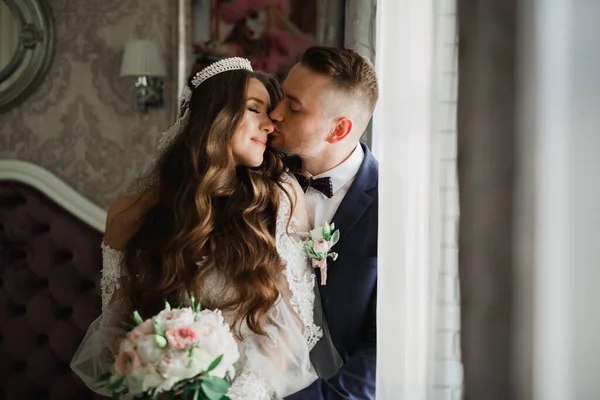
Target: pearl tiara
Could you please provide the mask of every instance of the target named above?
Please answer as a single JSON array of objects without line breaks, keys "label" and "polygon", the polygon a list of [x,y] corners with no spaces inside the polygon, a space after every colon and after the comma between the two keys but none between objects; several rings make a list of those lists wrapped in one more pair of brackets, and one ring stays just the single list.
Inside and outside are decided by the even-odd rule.
[{"label": "pearl tiara", "polygon": [[238,57],[234,57],[230,58],[226,58],[213,63],[196,73],[191,82],[194,87],[198,87],[202,82],[217,74],[228,71],[244,69],[249,71],[253,71],[250,61],[244,58]]}]

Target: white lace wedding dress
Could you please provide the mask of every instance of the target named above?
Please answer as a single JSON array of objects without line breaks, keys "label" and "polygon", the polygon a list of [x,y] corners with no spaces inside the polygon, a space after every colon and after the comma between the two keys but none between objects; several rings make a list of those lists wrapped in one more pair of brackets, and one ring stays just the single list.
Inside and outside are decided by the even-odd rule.
[{"label": "white lace wedding dress", "polygon": [[[237,374],[227,394],[233,400],[268,400],[282,398],[307,386],[318,378],[308,355],[322,335],[322,330],[314,323],[313,310],[315,299],[315,281],[314,274],[300,244],[300,233],[309,230],[302,194],[295,181],[287,178],[286,183],[292,193],[300,193],[292,216],[290,200],[282,193],[276,224],[276,243],[278,252],[286,267],[281,277],[281,297],[269,314],[268,323],[263,327],[268,335],[256,335],[243,324],[241,328],[244,340],[239,341],[240,359],[236,365]],[[120,290],[125,277],[122,268],[122,253],[102,243],[103,267],[101,283],[102,295],[102,315],[91,324],[83,341],[71,362],[71,368],[92,390],[105,395],[110,395],[94,383],[94,379],[107,371],[109,367],[105,361],[104,354],[106,346],[125,333],[119,322],[131,312]],[[207,279],[208,284],[199,291],[202,297],[227,296],[231,288],[227,286],[225,280],[218,276]],[[223,313],[228,323],[233,323],[233,312]]]}]

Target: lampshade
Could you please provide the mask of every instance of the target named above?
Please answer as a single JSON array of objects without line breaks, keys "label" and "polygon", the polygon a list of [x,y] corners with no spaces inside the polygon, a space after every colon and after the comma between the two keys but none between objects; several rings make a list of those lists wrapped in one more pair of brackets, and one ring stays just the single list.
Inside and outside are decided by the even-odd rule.
[{"label": "lampshade", "polygon": [[162,76],[166,75],[166,71],[164,61],[159,53],[157,45],[153,41],[145,40],[133,40],[126,43],[120,73],[121,76]]}]

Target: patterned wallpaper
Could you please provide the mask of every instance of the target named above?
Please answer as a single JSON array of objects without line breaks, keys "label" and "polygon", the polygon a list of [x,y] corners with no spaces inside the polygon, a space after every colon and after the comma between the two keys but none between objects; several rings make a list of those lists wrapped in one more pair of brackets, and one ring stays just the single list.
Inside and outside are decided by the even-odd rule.
[{"label": "patterned wallpaper", "polygon": [[0,116],[0,158],[14,158],[34,163],[48,169],[95,203],[105,208],[125,191],[130,183],[150,162],[160,135],[170,124],[172,118],[171,109],[172,82],[167,77],[165,83],[165,107],[150,110],[148,114],[140,114],[136,108],[134,93],[133,78],[119,78],[120,63],[125,42],[131,39],[140,38],[155,40],[164,55],[169,76],[173,62],[172,23],[175,19],[175,2],[170,0],[104,0],[100,1],[80,0],[49,0],[55,22],[56,44],[51,68],[43,83],[33,95],[18,107]]}]

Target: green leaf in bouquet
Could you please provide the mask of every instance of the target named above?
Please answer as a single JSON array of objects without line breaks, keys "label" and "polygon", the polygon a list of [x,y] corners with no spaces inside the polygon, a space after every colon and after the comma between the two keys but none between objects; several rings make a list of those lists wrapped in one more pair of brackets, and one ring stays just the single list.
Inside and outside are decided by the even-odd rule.
[{"label": "green leaf in bouquet", "polygon": [[338,253],[334,252],[330,253],[329,256],[333,259],[331,260],[336,261],[338,257]]},{"label": "green leaf in bouquet", "polygon": [[190,302],[192,311],[197,312],[201,311],[200,310],[200,300],[196,305],[196,300],[194,295],[191,291],[189,295],[190,299]]},{"label": "green leaf in bouquet", "polygon": [[331,241],[331,246],[335,245],[339,241],[340,235],[340,234],[339,230],[337,230],[332,234],[331,238],[330,243]]},{"label": "green leaf in bouquet", "polygon": [[173,391],[172,391],[167,395],[166,400],[174,400],[175,396],[175,392]]},{"label": "green leaf in bouquet", "polygon": [[114,354],[110,349],[106,348],[104,351],[104,356],[106,363],[112,365],[116,360],[116,358]]},{"label": "green leaf in bouquet", "polygon": [[95,379],[95,382],[100,384],[107,383],[109,382],[112,375],[112,373],[110,372],[106,372]]},{"label": "green leaf in bouquet", "polygon": [[155,317],[152,318],[152,323],[154,327],[156,334],[161,336],[164,337],[165,335],[164,329],[162,325]]},{"label": "green leaf in bouquet", "polygon": [[127,330],[129,331],[133,329],[135,327],[134,325],[130,323],[125,321],[121,321],[121,325]]},{"label": "green leaf in bouquet", "polygon": [[133,312],[132,318],[133,320],[136,325],[137,326],[141,325],[144,322],[140,315],[138,311],[137,310]]},{"label": "green leaf in bouquet", "polygon": [[160,349],[164,349],[167,345],[167,339],[163,336],[157,334],[155,335],[154,336],[155,343]]},{"label": "green leaf in bouquet", "polygon": [[185,400],[189,400],[192,398],[193,394],[193,390],[191,387],[191,385],[186,385],[183,389],[182,395],[182,399]]},{"label": "green leaf in bouquet", "polygon": [[164,309],[168,311],[172,310],[171,309],[171,306],[169,302],[165,299],[164,300],[165,305]]},{"label": "green leaf in bouquet", "polygon": [[118,391],[118,389],[122,386],[124,381],[124,377],[120,377],[120,378],[109,384],[106,387],[109,391],[114,392]]},{"label": "green leaf in bouquet", "polygon": [[206,371],[206,372],[210,372],[214,370],[221,362],[223,358],[223,355],[221,355],[215,359],[209,366]]},{"label": "green leaf in bouquet", "polygon": [[335,223],[331,223],[330,228],[331,231],[334,231],[335,229]]},{"label": "green leaf in bouquet", "polygon": [[208,376],[209,377],[204,377],[201,383],[201,387],[204,394],[208,400],[221,400],[229,388],[229,383],[224,379],[216,377]]}]

